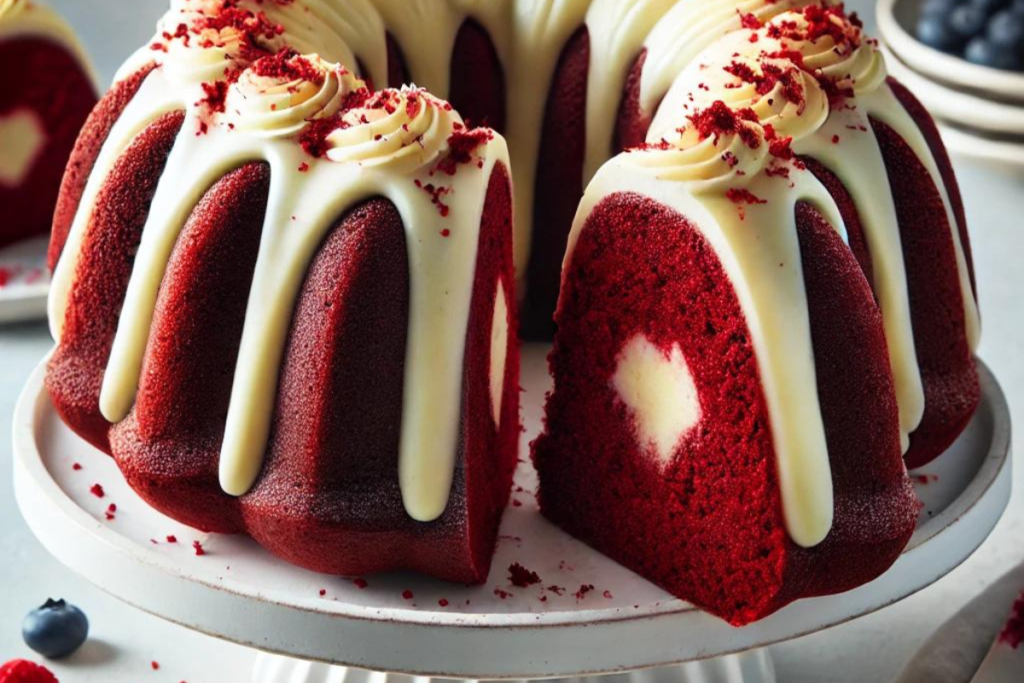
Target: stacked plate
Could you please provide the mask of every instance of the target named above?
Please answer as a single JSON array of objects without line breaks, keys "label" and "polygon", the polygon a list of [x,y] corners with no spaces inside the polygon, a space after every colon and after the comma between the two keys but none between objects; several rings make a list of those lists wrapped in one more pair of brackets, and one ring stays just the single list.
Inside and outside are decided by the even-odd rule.
[{"label": "stacked plate", "polygon": [[932,48],[916,39],[914,30],[925,0],[881,0],[878,9],[878,25],[887,50],[888,65],[892,75],[909,87],[937,119],[948,147],[955,154],[1024,170],[1024,75],[974,64]]}]

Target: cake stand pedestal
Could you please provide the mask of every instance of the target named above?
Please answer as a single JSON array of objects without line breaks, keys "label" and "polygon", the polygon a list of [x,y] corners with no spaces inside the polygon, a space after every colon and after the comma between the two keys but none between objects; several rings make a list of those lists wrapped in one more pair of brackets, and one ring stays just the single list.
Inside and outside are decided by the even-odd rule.
[{"label": "cake stand pedestal", "polygon": [[[539,515],[532,494],[536,476],[525,462],[518,472],[513,500],[504,520],[491,576],[484,586],[464,587],[409,574],[373,576],[357,581],[314,574],[276,560],[247,538],[202,534],[154,512],[127,487],[112,460],[81,441],[62,424],[44,390],[42,365],[33,375],[20,398],[14,421],[15,487],[19,506],[32,531],[54,556],[104,590],[144,611],[204,633],[273,654],[261,655],[252,677],[254,683],[412,683],[426,678],[463,680],[573,678],[612,674],[647,683],[770,683],[775,678],[766,646],[840,624],[899,601],[942,577],[973,553],[997,522],[1010,496],[1010,428],[1007,404],[992,374],[982,365],[983,403],[966,431],[948,453],[915,475],[923,507],[915,536],[892,569],[874,582],[844,594],[800,601],[753,625],[737,629],[678,600],[551,526]],[[526,441],[539,429],[541,401],[547,386],[543,349],[528,346],[524,354]],[[510,583],[509,567],[516,562],[538,574],[542,582],[525,588]],[[104,487],[102,499],[91,492],[95,483]]]}]

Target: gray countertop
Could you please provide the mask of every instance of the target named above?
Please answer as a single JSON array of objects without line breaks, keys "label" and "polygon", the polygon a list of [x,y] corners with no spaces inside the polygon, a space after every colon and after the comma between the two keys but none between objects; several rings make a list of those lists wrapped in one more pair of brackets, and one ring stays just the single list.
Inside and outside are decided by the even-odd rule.
[{"label": "gray countertop", "polygon": [[[49,596],[64,597],[82,606],[93,620],[93,642],[70,661],[53,667],[63,681],[74,683],[125,683],[141,680],[221,683],[247,680],[253,653],[185,630],[139,612],[98,591],[52,559],[33,538],[20,518],[12,494],[10,429],[12,412],[21,385],[53,343],[43,323],[0,327],[0,493],[0,558],[0,658],[31,655],[20,642],[20,617]],[[1015,493],[1005,517],[985,545],[961,567],[930,588],[894,606],[841,627],[773,647],[781,683],[889,681],[930,633],[988,584],[1015,565],[1024,562],[1024,469],[1018,465],[1014,474]],[[1008,396],[1014,423],[1024,425],[1024,220],[1024,176],[956,160],[971,227],[984,325],[984,339],[980,353],[1002,383]],[[50,0],[78,27],[104,78],[109,80],[122,58],[148,38],[154,22],[167,0]],[[847,4],[870,17],[870,2],[856,1]],[[157,672],[150,667],[154,659],[162,665]]]}]

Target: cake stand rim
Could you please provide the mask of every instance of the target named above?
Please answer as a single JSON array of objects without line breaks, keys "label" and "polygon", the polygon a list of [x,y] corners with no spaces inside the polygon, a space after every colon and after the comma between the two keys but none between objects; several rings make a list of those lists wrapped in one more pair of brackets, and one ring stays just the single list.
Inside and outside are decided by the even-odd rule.
[{"label": "cake stand rim", "polygon": [[[18,503],[32,530],[54,556],[110,594],[146,612],[219,639],[293,657],[366,668],[460,678],[534,678],[569,674],[580,675],[629,671],[727,655],[788,640],[833,627],[893,604],[932,584],[968,558],[994,528],[1009,498],[1010,424],[1008,405],[996,378],[982,361],[977,362],[984,400],[979,412],[987,406],[992,423],[990,448],[980,469],[954,502],[916,532],[904,554],[908,555],[959,523],[983,501],[995,506],[966,552],[945,569],[898,595],[824,623],[746,638],[734,638],[735,645],[707,651],[696,651],[673,658],[615,665],[582,664],[567,668],[563,664],[540,676],[528,666],[520,671],[513,668],[470,670],[424,670],[405,664],[390,666],[380,662],[347,661],[335,654],[322,654],[236,636],[176,616],[122,594],[119,589],[79,568],[77,561],[51,543],[36,529],[41,520],[31,511],[29,483],[50,504],[65,513],[64,524],[71,523],[100,549],[120,553],[126,559],[213,593],[327,620],[331,623],[386,625],[393,628],[426,627],[447,632],[541,632],[577,630],[600,626],[613,629],[637,623],[667,622],[696,618],[705,626],[725,624],[678,600],[674,609],[608,616],[615,609],[584,609],[543,614],[523,613],[450,614],[406,609],[387,609],[350,605],[352,613],[329,612],[276,603],[266,596],[257,597],[242,591],[190,577],[166,558],[141,548],[111,529],[99,524],[72,500],[50,476],[37,447],[35,433],[41,401],[49,402],[43,384],[47,358],[32,373],[17,403],[14,422],[15,490]],[[729,631],[735,634],[750,633],[775,616],[746,628]],[[1002,499],[989,500],[998,483],[1004,483]],[[799,605],[843,596],[828,596],[798,601]]]}]

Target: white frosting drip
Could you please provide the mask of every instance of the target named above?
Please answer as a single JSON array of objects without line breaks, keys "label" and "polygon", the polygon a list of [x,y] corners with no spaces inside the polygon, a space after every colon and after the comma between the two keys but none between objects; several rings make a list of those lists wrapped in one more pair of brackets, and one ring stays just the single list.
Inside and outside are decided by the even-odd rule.
[{"label": "white frosting drip", "polygon": [[747,323],[758,364],[771,425],[787,531],[796,544],[809,548],[821,542],[830,531],[834,512],[830,465],[818,395],[808,310],[795,217],[795,205],[802,200],[813,204],[844,237],[843,219],[827,190],[808,172],[793,172],[788,180],[760,174],[745,180],[745,188],[757,197],[771,197],[766,203],[739,206],[728,198],[722,185],[681,182],[663,177],[660,170],[638,165],[634,153],[620,155],[605,165],[586,191],[570,236],[566,264],[570,263],[581,229],[597,204],[611,193],[636,192],[673,209],[688,218],[713,248],[734,288]]},{"label": "white frosting drip", "polygon": [[[826,36],[812,42],[784,38],[776,43],[803,52],[808,67],[854,91],[856,108],[829,114],[813,81],[800,74],[808,96],[799,117],[790,102],[743,87],[723,88],[714,98],[693,87],[701,63],[727,63],[724,45],[748,62],[758,59],[739,13],[751,13],[760,21],[803,21],[788,11],[814,0],[724,0],[720,2],[593,0],[299,0],[287,5],[243,0],[242,6],[265,12],[292,46],[355,69],[360,62],[378,86],[387,80],[386,31],[396,37],[415,80],[443,98],[448,95],[452,48],[460,26],[472,17],[492,35],[507,76],[509,141],[516,161],[516,265],[522,274],[529,254],[535,176],[545,104],[559,56],[571,35],[587,23],[592,51],[586,119],[587,178],[610,152],[612,129],[628,69],[641,49],[649,51],[641,81],[641,106],[651,113],[662,99],[649,140],[667,150],[638,152],[618,158],[597,176],[579,212],[580,224],[604,190],[621,189],[610,177],[619,168],[631,179],[627,184],[703,220],[701,224],[737,285],[754,337],[773,422],[788,529],[796,542],[812,545],[831,521],[831,490],[824,454],[816,396],[807,330],[791,209],[801,198],[814,202],[845,236],[835,205],[809,173],[794,173],[790,186],[759,171],[772,162],[765,151],[733,138],[716,143],[680,131],[695,106],[715,98],[752,108],[781,135],[794,137],[793,150],[817,158],[841,178],[857,204],[875,267],[875,288],[882,310],[894,371],[904,439],[919,423],[924,401],[911,326],[902,251],[883,159],[867,121],[870,115],[889,124],[908,142],[931,173],[947,207],[959,267],[971,348],[976,348],[980,328],[964,254],[946,190],[921,132],[885,84],[884,61],[870,44],[847,51]],[[171,227],[150,229],[154,269],[158,275],[184,217],[174,213],[184,197],[196,201],[227,165],[255,159],[271,160],[275,176],[267,232],[253,292],[226,442],[234,444],[226,466],[227,489],[243,490],[260,467],[253,455],[261,444],[281,343],[271,320],[281,320],[319,229],[310,229],[301,248],[271,230],[272,218],[285,225],[307,190],[343,167],[353,174],[348,202],[379,192],[392,199],[407,220],[428,212],[413,207],[430,202],[429,194],[377,179],[414,176],[433,163],[443,145],[447,113],[429,105],[403,121],[389,113],[348,120],[326,140],[326,159],[313,163],[308,176],[293,172],[302,162],[287,139],[301,128],[298,111],[331,112],[333,82],[316,91],[276,94],[294,112],[232,135],[215,124],[208,138],[195,138],[204,74],[223,73],[224,61],[234,62],[231,45],[174,46],[165,53],[144,48],[122,69],[122,78],[153,59],[167,65],[151,76],[115,126],[90,179],[55,278],[51,299],[51,324],[58,339],[79,249],[103,178],[135,135],[163,113],[184,108],[190,115],[168,166],[183,179],[164,183],[158,196]],[[420,390],[408,391],[403,431],[401,480],[410,514],[421,520],[441,513],[450,483],[451,469],[430,464],[448,461],[449,432],[425,445],[417,441],[445,420]],[[455,343],[441,353],[426,291],[444,299],[446,290],[425,287],[414,290],[412,330],[432,341],[410,346],[409,383],[454,376]],[[214,122],[238,115],[235,124],[276,113],[265,108],[271,97],[235,103],[243,90],[260,84],[240,81],[230,110]],[[723,189],[737,185],[774,200],[744,207],[748,221],[739,221],[736,204],[721,197]],[[759,254],[741,241],[753,223],[779,226],[772,247]],[[430,240],[432,225],[410,229],[411,266],[429,281],[426,267],[414,252]],[[273,269],[271,251],[292,248],[288,279]],[[505,157],[502,142],[487,144],[485,172]],[[453,208],[483,200],[475,190],[446,196]],[[456,384],[444,381],[439,410],[451,410]],[[798,317],[767,314],[769,298],[777,311],[780,300]],[[151,292],[140,298],[135,319],[144,322]],[[132,384],[136,358],[114,384]],[[176,0],[175,13],[210,0]],[[212,150],[204,171],[194,171],[207,143]],[[450,362],[424,374],[439,352]],[[791,329],[777,329],[772,319],[794,321]],[[772,287],[755,291],[771,273]],[[338,80],[338,93],[353,86]],[[762,34],[760,50],[773,42]],[[833,144],[834,136],[857,144]]]},{"label": "white frosting drip", "polygon": [[[390,156],[402,163],[374,163],[363,142],[357,159],[347,158],[345,145],[354,140],[346,133],[375,124],[353,125],[329,139],[330,156],[314,160],[294,142],[308,124],[300,116],[335,111],[344,120],[340,106],[344,95],[361,85],[342,71],[313,58],[325,77],[312,88],[303,83],[270,81],[244,73],[229,100],[229,112],[211,119],[196,102],[196,87],[170,79],[163,68],[153,71],[114,127],[99,156],[55,276],[50,305],[55,337],[60,337],[77,258],[99,189],[119,156],[137,134],[162,113],[185,109],[188,119],[170,155],[144,229],[101,392],[101,411],[113,423],[125,418],[133,405],[160,285],[176,241],[193,208],[216,181],[241,163],[264,160],[271,165],[271,192],[248,307],[221,452],[220,473],[223,490],[237,496],[249,491],[261,472],[281,361],[294,306],[309,264],[327,232],[347,209],[369,197],[382,196],[393,201],[405,224],[410,263],[411,299],[398,473],[404,502],[412,518],[426,522],[441,516],[448,503],[458,447],[464,353],[481,218],[490,175],[496,164],[509,164],[502,138],[482,139],[470,162],[458,166],[454,174],[435,172],[431,162],[444,153],[444,143],[461,125],[460,119],[435,99],[423,97],[423,105],[406,123],[421,128],[434,153],[405,155],[391,148]],[[430,182],[446,188],[444,213],[424,187]],[[383,158],[391,141],[380,140],[372,144]],[[208,133],[196,136],[203,115],[207,117]],[[269,108],[272,102],[291,105],[283,112]],[[396,99],[409,98],[413,91],[393,94]]]}]

